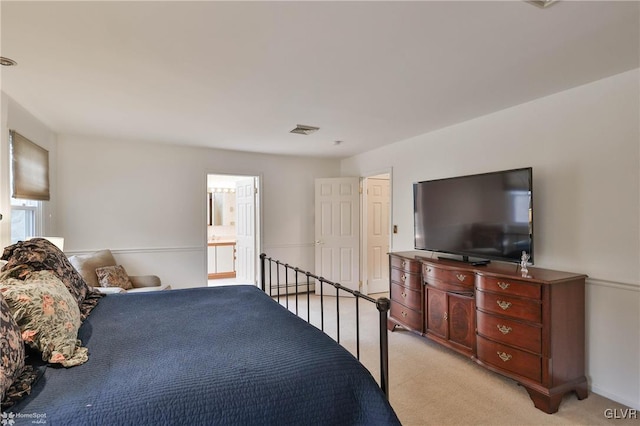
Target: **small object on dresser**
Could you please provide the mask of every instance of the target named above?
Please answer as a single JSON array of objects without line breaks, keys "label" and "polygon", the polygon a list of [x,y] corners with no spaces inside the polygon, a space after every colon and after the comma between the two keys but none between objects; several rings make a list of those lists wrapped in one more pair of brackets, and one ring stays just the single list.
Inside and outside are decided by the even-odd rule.
[{"label": "small object on dresser", "polygon": [[520,265],[521,269],[521,273],[523,277],[527,277],[528,273],[527,263],[530,258],[530,254],[529,256],[526,251],[522,251],[522,253]]}]

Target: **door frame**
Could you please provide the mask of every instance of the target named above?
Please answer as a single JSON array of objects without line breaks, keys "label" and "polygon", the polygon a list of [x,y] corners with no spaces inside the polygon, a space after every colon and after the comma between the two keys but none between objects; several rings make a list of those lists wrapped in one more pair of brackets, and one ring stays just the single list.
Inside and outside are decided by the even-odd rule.
[{"label": "door frame", "polygon": [[380,175],[388,175],[389,183],[389,251],[392,252],[393,234],[393,169],[390,167],[363,174],[360,179],[360,212],[361,218],[360,222],[361,226],[360,241],[360,245],[359,249],[361,254],[360,259],[360,277],[362,284],[361,292],[365,294],[369,294],[368,283],[368,259],[367,238],[368,220],[367,207],[366,180]]},{"label": "door frame", "polygon": [[260,253],[262,253],[262,230],[263,226],[262,207],[262,198],[263,174],[232,173],[216,172],[206,172],[204,179],[204,196],[202,197],[205,202],[202,210],[205,217],[202,221],[204,228],[203,234],[204,236],[204,275],[208,284],[208,227],[206,217],[208,206],[208,201],[206,196],[209,188],[208,183],[208,178],[210,175],[234,178],[254,178],[256,183],[256,196],[254,216],[255,230],[255,281],[254,285],[259,286],[261,281],[260,258]]}]

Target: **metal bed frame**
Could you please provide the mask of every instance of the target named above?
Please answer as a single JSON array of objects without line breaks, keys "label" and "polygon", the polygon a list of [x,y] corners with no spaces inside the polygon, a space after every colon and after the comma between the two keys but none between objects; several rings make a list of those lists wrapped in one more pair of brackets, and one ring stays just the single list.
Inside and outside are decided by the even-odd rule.
[{"label": "metal bed frame", "polygon": [[[284,284],[289,286],[289,273],[294,272],[295,288],[295,313],[298,317],[299,285],[299,276],[305,276],[307,307],[307,322],[310,322],[310,295],[309,290],[312,278],[320,283],[320,328],[324,333],[324,299],[323,284],[332,285],[336,290],[336,310],[337,336],[336,340],[340,345],[340,291],[354,295],[356,315],[356,358],[360,361],[360,336],[359,303],[360,299],[374,303],[379,312],[379,348],[380,370],[380,387],[388,400],[389,396],[388,343],[387,319],[391,301],[385,297],[375,299],[359,292],[348,288],[342,285],[298,268],[274,259],[263,253],[259,256],[261,260],[261,289],[266,292],[267,286],[272,289],[275,283],[277,290],[277,295],[270,295],[276,298],[279,304],[281,296],[280,288],[281,280],[281,271],[284,271]],[[289,299],[287,294],[283,294],[285,301],[285,307],[289,310]],[[273,278],[275,264],[275,282]]]}]

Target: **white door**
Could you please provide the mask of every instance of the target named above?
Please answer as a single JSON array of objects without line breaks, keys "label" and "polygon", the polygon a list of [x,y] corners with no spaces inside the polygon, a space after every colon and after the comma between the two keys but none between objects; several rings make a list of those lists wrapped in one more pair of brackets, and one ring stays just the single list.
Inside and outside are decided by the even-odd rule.
[{"label": "white door", "polygon": [[[354,290],[359,290],[359,234],[360,230],[359,217],[359,177],[342,177],[340,178],[319,178],[315,182],[315,274]],[[326,284],[323,290],[325,295],[335,295],[335,288]],[[316,294],[320,293],[320,286],[316,284]]]},{"label": "white door", "polygon": [[256,201],[256,187],[255,178],[249,178],[236,182],[236,281],[240,283],[252,284],[256,284],[256,225],[255,221]]},{"label": "white door", "polygon": [[366,290],[368,294],[385,292],[389,292],[389,263],[388,259],[390,230],[389,212],[390,206],[389,179],[367,178],[365,191],[366,205],[366,271],[366,277],[367,283]]}]

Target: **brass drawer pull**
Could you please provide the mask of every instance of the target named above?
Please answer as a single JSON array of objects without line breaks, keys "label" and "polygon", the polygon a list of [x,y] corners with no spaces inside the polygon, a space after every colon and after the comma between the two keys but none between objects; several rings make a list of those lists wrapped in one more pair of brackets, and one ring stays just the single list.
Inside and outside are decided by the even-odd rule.
[{"label": "brass drawer pull", "polygon": [[500,332],[505,335],[510,333],[512,330],[512,328],[508,326],[502,325],[497,325],[497,327]]},{"label": "brass drawer pull", "polygon": [[496,302],[501,309],[506,310],[510,308],[512,304],[511,302],[510,302],[498,300]]},{"label": "brass drawer pull", "polygon": [[456,276],[459,281],[464,282],[465,278],[466,280],[466,275],[462,274],[457,274]]},{"label": "brass drawer pull", "polygon": [[506,354],[508,353],[498,351],[497,353],[500,358],[503,362],[507,362],[507,361],[511,360],[512,356],[511,354]]},{"label": "brass drawer pull", "polygon": [[427,267],[426,271],[427,269],[427,272],[432,272],[432,268],[431,267]]},{"label": "brass drawer pull", "polygon": [[443,316],[443,318],[446,322],[448,319],[448,314],[446,311]]},{"label": "brass drawer pull", "polygon": [[505,290],[509,288],[510,284],[510,283],[498,281],[497,284],[502,290]]},{"label": "brass drawer pull", "polygon": [[403,318],[406,318],[408,314],[404,311],[401,311],[401,314]]},{"label": "brass drawer pull", "polygon": [[407,293],[403,291],[401,294],[402,297],[405,298],[407,297]]},{"label": "brass drawer pull", "polygon": [[404,259],[401,264],[402,267],[404,268],[406,266],[406,262]]},{"label": "brass drawer pull", "polygon": [[401,277],[401,281],[403,281],[403,283],[406,279],[406,275],[404,273]]}]

